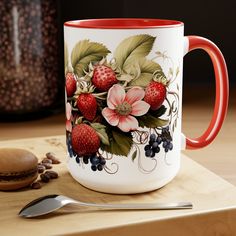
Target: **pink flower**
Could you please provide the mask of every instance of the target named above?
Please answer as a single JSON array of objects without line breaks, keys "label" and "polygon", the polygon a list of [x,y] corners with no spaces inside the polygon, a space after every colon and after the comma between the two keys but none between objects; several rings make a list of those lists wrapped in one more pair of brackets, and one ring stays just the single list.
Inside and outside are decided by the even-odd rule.
[{"label": "pink flower", "polygon": [[107,103],[108,107],[107,107],[102,110],[102,114],[109,124],[113,126],[117,126],[124,132],[128,132],[132,130],[137,130],[139,125],[137,119],[133,116],[141,116],[147,113],[150,107],[150,105],[144,101],[140,101],[144,98],[145,94],[144,90],[142,88],[136,87],[131,88],[126,94],[123,86],[119,85],[120,84],[115,84],[109,89],[107,99]]},{"label": "pink flower", "polygon": [[71,113],[72,109],[70,103],[67,102],[66,105],[66,130],[70,132],[72,131],[72,125],[71,121],[72,119],[72,115]]}]

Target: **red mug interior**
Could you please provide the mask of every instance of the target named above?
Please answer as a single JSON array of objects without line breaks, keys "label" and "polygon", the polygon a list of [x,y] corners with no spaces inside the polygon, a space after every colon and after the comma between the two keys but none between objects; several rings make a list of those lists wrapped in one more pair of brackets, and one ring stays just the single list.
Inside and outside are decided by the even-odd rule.
[{"label": "red mug interior", "polygon": [[110,29],[140,29],[149,28],[170,27],[183,26],[183,22],[174,20],[159,19],[131,18],[108,18],[106,19],[94,19],[78,20],[65,22],[65,26],[75,27],[80,28],[91,28]]}]

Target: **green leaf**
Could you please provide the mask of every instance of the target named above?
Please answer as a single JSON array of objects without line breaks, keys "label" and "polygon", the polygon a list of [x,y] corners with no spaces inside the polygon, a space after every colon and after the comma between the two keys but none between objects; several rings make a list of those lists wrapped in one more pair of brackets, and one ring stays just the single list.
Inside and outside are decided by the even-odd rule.
[{"label": "green leaf", "polygon": [[138,118],[139,126],[143,128],[143,127],[152,128],[162,127],[168,124],[168,120],[166,120],[158,118],[155,117],[150,114],[146,114],[146,115],[140,117],[136,117]]},{"label": "green leaf", "polygon": [[103,125],[99,123],[91,123],[91,125],[96,131],[101,141],[104,145],[108,145],[110,144],[108,136],[106,132],[106,126]]},{"label": "green leaf", "polygon": [[159,109],[152,111],[154,110],[150,110],[151,115],[153,115],[155,117],[159,117],[163,115],[164,115],[167,109],[163,104]]},{"label": "green leaf", "polygon": [[64,63],[65,71],[67,69],[68,63],[68,48],[66,42],[64,42]]},{"label": "green leaf", "polygon": [[114,57],[116,60],[117,65],[123,70],[130,66],[129,65],[135,63],[133,62],[138,60],[137,59],[147,56],[150,52],[153,46],[153,44],[156,38],[150,35],[146,34],[140,34],[142,35],[137,35],[129,37],[123,40],[117,47],[114,53]]},{"label": "green leaf", "polygon": [[82,40],[77,43],[73,49],[71,55],[71,60],[72,66],[74,70],[78,77],[80,77],[84,75],[84,70],[87,70],[90,62],[94,62],[99,61],[104,57],[106,57],[109,52],[110,54],[110,51],[102,44],[94,42],[90,42],[89,40]]},{"label": "green leaf", "polygon": [[110,145],[101,145],[101,149],[112,154],[122,156],[128,156],[129,153],[133,143],[132,135],[131,132],[129,132],[125,133],[117,129],[111,129],[108,135],[109,137]]},{"label": "green leaf", "polygon": [[145,87],[150,83],[153,78],[153,76],[154,72],[161,71],[163,71],[162,70],[161,66],[157,63],[153,61],[145,59],[146,58],[142,58],[138,60],[138,62],[140,70],[140,74],[138,78],[132,80],[129,84],[131,86],[140,86]]},{"label": "green leaf", "polygon": [[133,153],[131,159],[132,157],[132,161],[134,161],[136,159],[137,155],[137,151],[136,149]]},{"label": "green leaf", "polygon": [[157,71],[156,71],[153,77],[155,77],[153,79],[154,81],[164,83],[162,84],[167,85],[168,81],[163,71],[161,70]]}]

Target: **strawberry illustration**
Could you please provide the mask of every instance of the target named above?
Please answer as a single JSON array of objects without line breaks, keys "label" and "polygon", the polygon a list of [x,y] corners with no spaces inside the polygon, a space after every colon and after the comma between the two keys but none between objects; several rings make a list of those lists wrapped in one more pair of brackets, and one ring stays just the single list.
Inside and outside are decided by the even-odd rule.
[{"label": "strawberry illustration", "polygon": [[152,110],[156,110],[161,106],[164,101],[166,97],[166,87],[163,83],[159,82],[152,81],[146,88],[145,93],[144,101],[148,103],[151,107]]},{"label": "strawberry illustration", "polygon": [[82,114],[87,120],[91,121],[95,118],[97,109],[97,102],[94,96],[90,93],[80,93],[77,99],[77,106],[79,110],[80,110]]},{"label": "strawberry illustration", "polygon": [[66,79],[66,83],[65,81],[66,87],[66,92],[68,97],[72,97],[74,93],[76,90],[76,81],[75,76],[74,74],[69,72],[68,74],[67,72]]},{"label": "strawberry illustration", "polygon": [[86,124],[80,124],[73,127],[72,132],[71,138],[72,146],[73,150],[80,156],[90,155],[94,153],[96,153],[100,146],[100,140],[98,135],[94,129],[90,126]]},{"label": "strawberry illustration", "polygon": [[108,91],[112,86],[118,82],[115,72],[109,67],[104,65],[100,65],[96,66],[93,73],[92,82],[96,87],[99,91]]}]

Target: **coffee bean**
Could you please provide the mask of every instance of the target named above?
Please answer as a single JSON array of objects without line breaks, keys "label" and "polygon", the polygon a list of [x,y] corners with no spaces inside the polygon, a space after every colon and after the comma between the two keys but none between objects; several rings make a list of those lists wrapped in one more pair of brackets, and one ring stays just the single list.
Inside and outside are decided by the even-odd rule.
[{"label": "coffee bean", "polygon": [[55,160],[52,160],[52,164],[60,164],[61,162],[61,161],[57,159],[53,159]]},{"label": "coffee bean", "polygon": [[39,163],[37,169],[38,167],[38,173],[43,173],[46,169],[46,167],[44,165],[40,164]]},{"label": "coffee bean", "polygon": [[59,159],[57,158],[56,157],[54,153],[50,152],[48,152],[47,154],[46,152],[46,157],[51,160],[52,160],[52,164],[60,164],[61,163]]},{"label": "coffee bean", "polygon": [[50,176],[48,174],[44,174],[44,173],[40,175],[40,177],[42,181],[42,182],[47,183],[50,181]]},{"label": "coffee bean", "polygon": [[44,158],[42,161],[42,163],[47,163],[52,164],[52,160],[47,158]]},{"label": "coffee bean", "polygon": [[44,173],[49,175],[47,176],[50,176],[51,179],[55,179],[58,178],[58,173],[54,171],[47,171]]},{"label": "coffee bean", "polygon": [[[45,174],[48,178],[51,179],[50,173],[49,173],[46,171],[44,174]],[[46,172],[47,172],[47,173]]]},{"label": "coffee bean", "polygon": [[52,165],[49,163],[42,163],[42,165],[44,165],[46,169],[52,169]]},{"label": "coffee bean", "polygon": [[41,183],[37,181],[37,182],[32,183],[31,186],[32,189],[40,189],[41,187]]},{"label": "coffee bean", "polygon": [[46,155],[47,158],[50,159],[54,159],[55,157],[55,153],[51,152],[47,152]]}]

